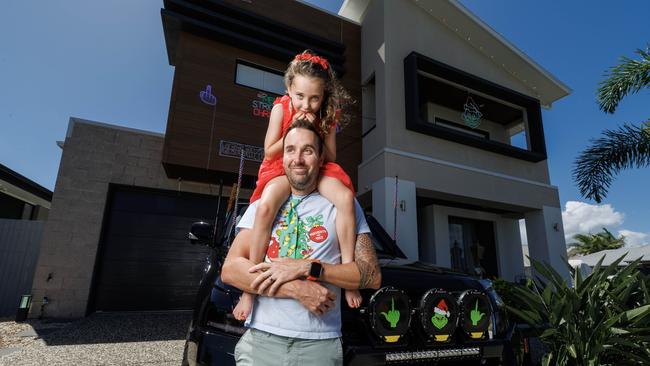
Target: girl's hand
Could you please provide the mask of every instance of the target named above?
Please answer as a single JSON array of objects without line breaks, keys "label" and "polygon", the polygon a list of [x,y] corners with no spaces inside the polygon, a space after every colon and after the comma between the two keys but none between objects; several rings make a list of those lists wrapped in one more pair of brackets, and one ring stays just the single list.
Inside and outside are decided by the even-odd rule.
[{"label": "girl's hand", "polygon": [[315,114],[311,113],[305,113],[304,116],[309,122],[313,124],[315,122],[316,118]]},{"label": "girl's hand", "polygon": [[293,116],[292,123],[298,120],[303,119],[307,119],[310,123],[314,123],[316,120],[316,116],[314,113],[308,112],[307,113],[300,111],[299,111]]},{"label": "girl's hand", "polygon": [[297,111],[294,115],[292,119],[292,123],[296,122],[297,120],[304,119],[305,117],[305,113],[300,111]]}]

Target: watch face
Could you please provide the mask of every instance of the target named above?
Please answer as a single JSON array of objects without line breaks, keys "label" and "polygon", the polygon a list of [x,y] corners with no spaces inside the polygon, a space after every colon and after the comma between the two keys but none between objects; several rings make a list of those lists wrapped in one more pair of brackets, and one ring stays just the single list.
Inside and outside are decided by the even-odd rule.
[{"label": "watch face", "polygon": [[322,271],[322,267],[321,263],[316,262],[312,262],[310,268],[309,276],[312,277],[316,278],[320,278],[321,273]]}]

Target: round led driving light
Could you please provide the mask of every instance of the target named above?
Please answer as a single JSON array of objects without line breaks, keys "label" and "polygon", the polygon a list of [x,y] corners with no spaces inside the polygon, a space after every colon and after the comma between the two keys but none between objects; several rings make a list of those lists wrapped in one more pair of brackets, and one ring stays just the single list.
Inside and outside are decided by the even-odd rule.
[{"label": "round led driving light", "polygon": [[420,322],[426,334],[433,340],[437,342],[449,342],[457,327],[459,312],[456,299],[453,295],[446,291],[441,289],[431,289],[424,294],[420,301],[420,310],[419,314]]},{"label": "round led driving light", "polygon": [[475,290],[467,290],[461,294],[459,298],[460,316],[460,324],[465,333],[472,339],[481,339],[486,336],[492,314],[489,298],[482,292]]},{"label": "round led driving light", "polygon": [[368,310],[371,328],[376,335],[385,342],[391,343],[396,342],[407,333],[410,325],[411,315],[411,310],[409,297],[401,290],[391,287],[384,287],[375,292],[369,300]]}]

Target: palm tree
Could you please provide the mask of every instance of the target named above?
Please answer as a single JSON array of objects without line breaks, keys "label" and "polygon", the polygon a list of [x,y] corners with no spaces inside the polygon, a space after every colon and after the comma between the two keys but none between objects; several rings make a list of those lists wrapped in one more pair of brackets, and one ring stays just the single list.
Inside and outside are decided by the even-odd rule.
[{"label": "palm tree", "polygon": [[[623,169],[646,167],[650,165],[650,119],[639,126],[627,123],[615,130],[605,130],[602,137],[592,140],[592,144],[578,156],[574,164],[573,177],[583,197],[594,200],[599,203],[604,199],[615,176]],[[635,52],[641,57],[639,61],[622,56],[620,64],[611,68],[606,76],[607,78],[598,85],[597,100],[600,109],[606,113],[614,113],[621,100],[629,94],[635,93],[650,86],[650,49],[644,51],[639,49]]]},{"label": "palm tree", "polygon": [[574,242],[570,243],[568,247],[572,247],[568,254],[570,258],[576,254],[585,255],[609,249],[617,249],[622,247],[625,243],[625,238],[622,234],[618,239],[609,231],[603,227],[603,231],[596,234],[577,234],[573,236]]}]

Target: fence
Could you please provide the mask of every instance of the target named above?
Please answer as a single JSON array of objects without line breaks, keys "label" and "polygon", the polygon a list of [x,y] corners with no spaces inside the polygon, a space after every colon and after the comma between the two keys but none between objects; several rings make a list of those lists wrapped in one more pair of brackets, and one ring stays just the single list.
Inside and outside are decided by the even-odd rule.
[{"label": "fence", "polygon": [[40,247],[40,243],[43,231],[44,221],[35,221],[0,219],[0,317],[13,317],[18,307],[21,295],[30,293],[35,269],[37,263]]}]

